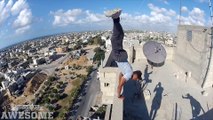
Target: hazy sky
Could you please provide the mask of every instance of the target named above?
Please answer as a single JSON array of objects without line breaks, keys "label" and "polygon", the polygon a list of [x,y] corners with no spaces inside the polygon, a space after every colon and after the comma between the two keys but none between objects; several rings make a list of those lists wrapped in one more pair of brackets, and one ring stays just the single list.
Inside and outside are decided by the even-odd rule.
[{"label": "hazy sky", "polygon": [[[97,30],[105,30],[111,29],[112,25],[111,20],[104,16],[104,11],[114,8],[119,8],[123,9],[121,17],[122,24],[125,30],[126,29],[153,30],[158,31],[162,31],[175,32],[177,27],[179,17],[180,5],[180,0],[83,0],[24,0],[0,0],[0,48],[16,43],[20,41],[40,36],[64,32],[78,31]],[[208,0],[182,0],[182,12],[181,23],[184,24],[202,25],[209,26],[210,24],[210,18],[208,4]]]}]

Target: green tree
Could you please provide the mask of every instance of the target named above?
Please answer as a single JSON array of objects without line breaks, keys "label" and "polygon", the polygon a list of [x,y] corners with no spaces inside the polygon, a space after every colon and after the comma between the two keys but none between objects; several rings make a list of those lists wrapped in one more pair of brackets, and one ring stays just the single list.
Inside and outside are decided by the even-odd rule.
[{"label": "green tree", "polygon": [[48,81],[52,81],[51,82],[56,80],[56,77],[54,76],[49,76],[48,79]]},{"label": "green tree", "polygon": [[52,89],[53,94],[54,93],[57,93],[59,91],[56,89]]},{"label": "green tree", "polygon": [[45,89],[46,87],[47,86],[42,86],[43,87],[40,89]]},{"label": "green tree", "polygon": [[99,61],[99,62],[105,58],[105,51],[101,50],[97,52],[96,52],[93,58],[93,60],[94,62]]},{"label": "green tree", "polygon": [[93,45],[94,43],[94,39],[90,39],[88,42],[89,45]]},{"label": "green tree", "polygon": [[100,47],[96,47],[94,50],[95,54],[96,53],[101,51],[101,48]]},{"label": "green tree", "polygon": [[94,39],[94,44],[99,45],[101,46],[105,44],[105,40],[104,42],[101,38],[101,36],[96,36]]},{"label": "green tree", "polygon": [[93,66],[89,66],[86,68],[86,71],[89,75],[93,70]]},{"label": "green tree", "polygon": [[50,81],[46,81],[45,80],[44,85],[49,86],[50,86],[51,82]]},{"label": "green tree", "polygon": [[58,82],[60,86],[61,85],[64,83],[61,81]]},{"label": "green tree", "polygon": [[49,111],[54,111],[54,107],[51,105],[48,106]]},{"label": "green tree", "polygon": [[80,49],[81,47],[81,45],[77,44],[76,44],[73,49],[76,50]]},{"label": "green tree", "polygon": [[60,89],[60,84],[57,84],[56,87],[58,89]]},{"label": "green tree", "polygon": [[54,93],[52,93],[49,95],[51,99],[52,98],[54,97]]},{"label": "green tree", "polygon": [[83,81],[87,79],[87,75],[83,75],[80,77]]},{"label": "green tree", "polygon": [[44,103],[49,103],[50,101],[50,100],[48,97],[44,97]]},{"label": "green tree", "polygon": [[57,95],[56,93],[55,98],[57,101],[60,99],[60,95],[58,94]]},{"label": "green tree", "polygon": [[65,119],[65,113],[64,112],[60,112],[59,114],[59,118],[64,119]]}]

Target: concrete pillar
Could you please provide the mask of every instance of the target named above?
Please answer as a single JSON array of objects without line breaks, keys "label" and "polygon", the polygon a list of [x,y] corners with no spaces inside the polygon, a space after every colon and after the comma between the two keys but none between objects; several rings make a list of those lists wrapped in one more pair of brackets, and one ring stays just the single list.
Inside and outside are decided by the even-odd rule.
[{"label": "concrete pillar", "polygon": [[117,96],[117,92],[118,78],[118,73],[117,75],[116,86],[114,90],[115,90],[115,92],[113,102],[112,111],[111,120],[123,120],[123,100],[119,99]]}]

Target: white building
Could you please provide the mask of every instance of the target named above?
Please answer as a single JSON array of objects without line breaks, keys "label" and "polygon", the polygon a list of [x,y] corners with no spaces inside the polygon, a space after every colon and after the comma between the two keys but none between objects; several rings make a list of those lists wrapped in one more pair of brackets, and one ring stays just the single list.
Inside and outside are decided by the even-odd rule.
[{"label": "white building", "polygon": [[36,65],[42,64],[45,63],[45,58],[36,58],[34,59],[33,60],[33,64]]},{"label": "white building", "polygon": [[8,81],[3,81],[1,82],[2,86],[2,89],[5,90],[8,88],[10,82]]}]

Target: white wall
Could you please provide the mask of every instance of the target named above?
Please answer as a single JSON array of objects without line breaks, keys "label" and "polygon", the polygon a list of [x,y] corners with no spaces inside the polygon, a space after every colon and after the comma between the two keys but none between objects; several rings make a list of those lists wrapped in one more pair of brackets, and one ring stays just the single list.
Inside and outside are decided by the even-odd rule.
[{"label": "white wall", "polygon": [[[113,104],[113,99],[115,94],[115,90],[113,90],[117,87],[115,86],[117,79],[118,81],[117,72],[118,74],[118,70],[117,68],[113,68],[109,67],[107,68],[99,69],[99,74],[100,84],[102,95],[102,104]],[[105,87],[104,85],[105,83],[109,83],[109,86]]]},{"label": "white wall", "polygon": [[[175,49],[174,61],[175,63],[186,71],[192,72],[191,73],[192,77],[200,84],[202,84],[206,72],[209,53],[210,40],[210,36],[206,34],[210,33],[209,28],[205,33],[204,31],[205,27],[197,26],[193,26],[185,25],[183,26],[179,26],[178,29],[177,38],[178,36],[177,42],[177,46]],[[187,32],[188,30],[192,31],[192,42],[188,41],[187,36]]]}]

